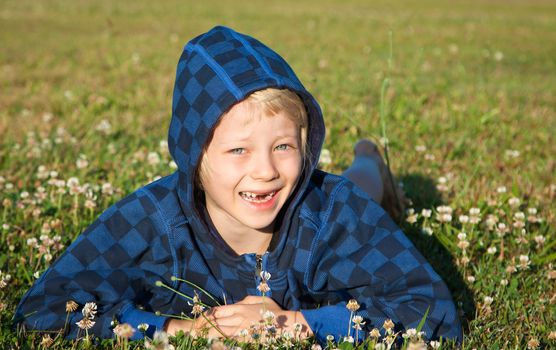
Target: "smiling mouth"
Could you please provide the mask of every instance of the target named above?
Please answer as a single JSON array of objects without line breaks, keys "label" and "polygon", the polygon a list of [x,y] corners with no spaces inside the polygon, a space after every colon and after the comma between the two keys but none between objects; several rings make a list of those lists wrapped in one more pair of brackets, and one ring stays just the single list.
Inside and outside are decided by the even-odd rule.
[{"label": "smiling mouth", "polygon": [[277,192],[278,191],[274,191],[266,193],[261,194],[251,192],[243,191],[239,193],[242,198],[247,201],[253,203],[264,203],[269,201],[274,197]]}]

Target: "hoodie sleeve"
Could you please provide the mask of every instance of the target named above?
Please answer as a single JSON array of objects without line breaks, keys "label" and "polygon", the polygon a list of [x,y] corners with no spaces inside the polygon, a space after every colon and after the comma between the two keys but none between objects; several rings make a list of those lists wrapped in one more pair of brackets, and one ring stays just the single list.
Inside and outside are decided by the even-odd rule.
[{"label": "hoodie sleeve", "polygon": [[[155,330],[163,327],[165,318],[141,309],[140,305],[146,305],[154,293],[155,281],[171,275],[171,255],[168,243],[168,231],[155,206],[144,191],[139,190],[108,209],[75,240],[62,255],[35,283],[22,299],[16,311],[15,319],[29,328],[37,330],[58,330],[65,329],[69,338],[74,338],[86,334],[75,323],[83,319],[82,310],[85,303],[92,302],[97,304],[97,313],[93,319],[94,325],[87,332],[103,338],[113,338],[111,323],[114,320],[130,323],[136,330],[139,323],[149,324],[147,334],[152,334]],[[71,300],[80,305],[75,312],[66,312],[66,303]],[[134,339],[141,337],[141,333],[136,331]]]},{"label": "hoodie sleeve", "polygon": [[444,282],[382,208],[369,198],[365,193],[350,182],[346,182],[331,195],[331,202],[323,223],[314,242],[305,280],[308,289],[324,297],[322,303],[337,301],[331,305],[301,311],[319,341],[325,343],[327,335],[333,335],[336,340],[347,335],[351,313],[346,307],[346,302],[353,298],[361,305],[356,313],[365,319],[367,329],[377,328],[383,331],[382,326],[386,319],[391,319],[396,324],[396,330],[416,328],[429,308],[423,331],[427,339],[436,339],[440,337],[462,341],[461,327],[451,295]]}]

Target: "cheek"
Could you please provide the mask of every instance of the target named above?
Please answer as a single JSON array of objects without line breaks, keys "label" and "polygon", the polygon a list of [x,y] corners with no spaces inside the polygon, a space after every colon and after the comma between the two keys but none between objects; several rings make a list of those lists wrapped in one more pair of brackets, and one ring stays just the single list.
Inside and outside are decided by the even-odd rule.
[{"label": "cheek", "polygon": [[282,173],[286,175],[289,179],[296,182],[301,173],[302,166],[302,162],[301,157],[293,157],[282,163],[281,170]]}]

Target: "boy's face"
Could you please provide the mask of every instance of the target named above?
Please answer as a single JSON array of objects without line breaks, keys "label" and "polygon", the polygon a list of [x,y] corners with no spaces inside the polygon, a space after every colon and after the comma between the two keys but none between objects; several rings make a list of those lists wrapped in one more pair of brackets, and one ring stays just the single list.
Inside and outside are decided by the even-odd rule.
[{"label": "boy's face", "polygon": [[200,180],[205,194],[207,210],[215,226],[221,234],[238,232],[245,233],[256,231],[272,233],[274,220],[295,187],[301,172],[302,160],[299,130],[295,123],[283,112],[270,116],[264,115],[261,109],[253,103],[244,101],[232,107],[228,113],[223,116],[203,157],[203,163],[200,173]]}]

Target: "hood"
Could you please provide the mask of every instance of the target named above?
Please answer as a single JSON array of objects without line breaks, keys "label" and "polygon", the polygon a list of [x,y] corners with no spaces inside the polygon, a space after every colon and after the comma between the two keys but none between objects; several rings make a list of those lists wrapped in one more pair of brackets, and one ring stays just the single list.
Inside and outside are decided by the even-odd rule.
[{"label": "hood", "polygon": [[195,170],[200,160],[204,146],[220,117],[235,104],[243,100],[255,91],[271,87],[287,88],[297,93],[303,101],[307,109],[309,122],[308,139],[308,150],[311,156],[299,184],[298,190],[293,194],[287,210],[295,206],[317,163],[325,132],[323,119],[320,107],[311,94],[306,90],[285,60],[271,49],[256,39],[223,26],[218,26],[191,40],[185,47],[178,63],[173,94],[172,115],[168,138],[169,151],[178,167],[179,177],[178,194],[183,211],[195,230],[204,228],[196,208],[194,192],[195,180]]}]

